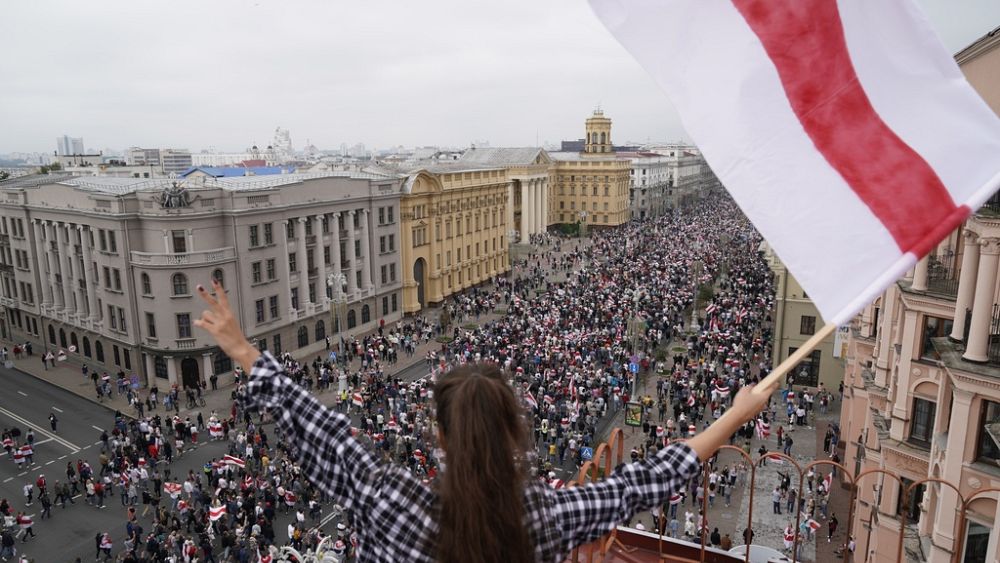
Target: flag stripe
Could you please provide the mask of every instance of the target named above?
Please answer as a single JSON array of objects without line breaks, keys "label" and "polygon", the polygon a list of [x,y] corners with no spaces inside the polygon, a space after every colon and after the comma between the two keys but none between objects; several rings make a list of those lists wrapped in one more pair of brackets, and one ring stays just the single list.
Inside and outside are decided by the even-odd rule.
[{"label": "flag stripe", "polygon": [[816,148],[886,228],[902,251],[923,255],[934,242],[927,237],[929,227],[946,223],[949,231],[969,214],[968,208],[956,206],[949,192],[931,166],[886,124],[874,109],[857,76],[848,50],[837,2],[830,0],[801,0],[775,3],[765,0],[731,0],[759,40],[776,69],[793,111]]}]

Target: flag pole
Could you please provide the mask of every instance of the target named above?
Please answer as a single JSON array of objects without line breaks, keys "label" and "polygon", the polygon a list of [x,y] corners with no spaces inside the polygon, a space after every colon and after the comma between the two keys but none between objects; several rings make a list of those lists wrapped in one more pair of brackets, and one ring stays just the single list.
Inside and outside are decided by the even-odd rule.
[{"label": "flag pole", "polygon": [[755,386],[751,392],[759,394],[765,393],[770,394],[782,380],[785,375],[819,345],[821,341],[834,332],[837,328],[837,324],[829,323],[824,326],[791,355]]}]

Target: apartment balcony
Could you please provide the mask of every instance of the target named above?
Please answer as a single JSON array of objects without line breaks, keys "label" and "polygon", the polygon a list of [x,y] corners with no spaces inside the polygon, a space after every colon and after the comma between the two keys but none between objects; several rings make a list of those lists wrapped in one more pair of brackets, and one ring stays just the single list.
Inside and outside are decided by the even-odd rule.
[{"label": "apartment balcony", "polygon": [[193,349],[197,347],[197,340],[193,338],[187,338],[183,339],[179,339],[175,340],[176,347],[178,350],[182,350]]},{"label": "apartment balcony", "polygon": [[979,363],[967,361],[962,357],[965,352],[964,342],[953,342],[947,337],[932,338],[932,342],[935,351],[949,372],[960,372],[973,375],[993,383],[1000,380],[1000,334],[991,334],[989,338],[988,359],[987,363]]},{"label": "apartment balcony", "polygon": [[135,265],[155,267],[202,266],[213,265],[235,260],[236,256],[235,248],[230,247],[187,253],[149,253],[132,251],[131,256],[131,262]]}]

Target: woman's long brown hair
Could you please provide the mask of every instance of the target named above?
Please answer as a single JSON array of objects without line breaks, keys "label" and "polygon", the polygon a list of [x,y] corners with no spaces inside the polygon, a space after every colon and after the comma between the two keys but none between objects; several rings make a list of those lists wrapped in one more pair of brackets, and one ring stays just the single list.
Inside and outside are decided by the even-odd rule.
[{"label": "woman's long brown hair", "polygon": [[441,378],[435,387],[437,419],[445,441],[446,468],[438,479],[441,509],[437,547],[438,561],[442,563],[492,562],[527,563],[534,561],[534,549],[525,525],[524,490],[526,479],[525,454],[528,438],[522,408],[496,366],[475,365],[457,368]]}]

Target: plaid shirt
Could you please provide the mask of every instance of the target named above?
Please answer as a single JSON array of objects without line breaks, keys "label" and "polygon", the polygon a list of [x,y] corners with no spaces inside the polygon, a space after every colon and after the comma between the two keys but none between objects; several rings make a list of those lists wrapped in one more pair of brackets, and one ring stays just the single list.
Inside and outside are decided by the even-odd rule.
[{"label": "plaid shirt", "polygon": [[[397,561],[435,561],[438,497],[434,489],[399,465],[381,465],[352,437],[349,418],[326,407],[286,375],[280,363],[266,351],[254,364],[245,392],[239,398],[245,408],[267,408],[275,412],[285,440],[293,446],[293,454],[309,480],[349,511],[360,539],[360,562]],[[525,519],[538,561],[552,562],[563,561],[571,549],[600,537],[635,514],[661,504],[699,472],[701,466],[694,451],[684,443],[669,445],[644,461],[624,465],[607,478],[597,483],[581,487],[553,489],[536,480],[530,481],[525,490]]]}]

